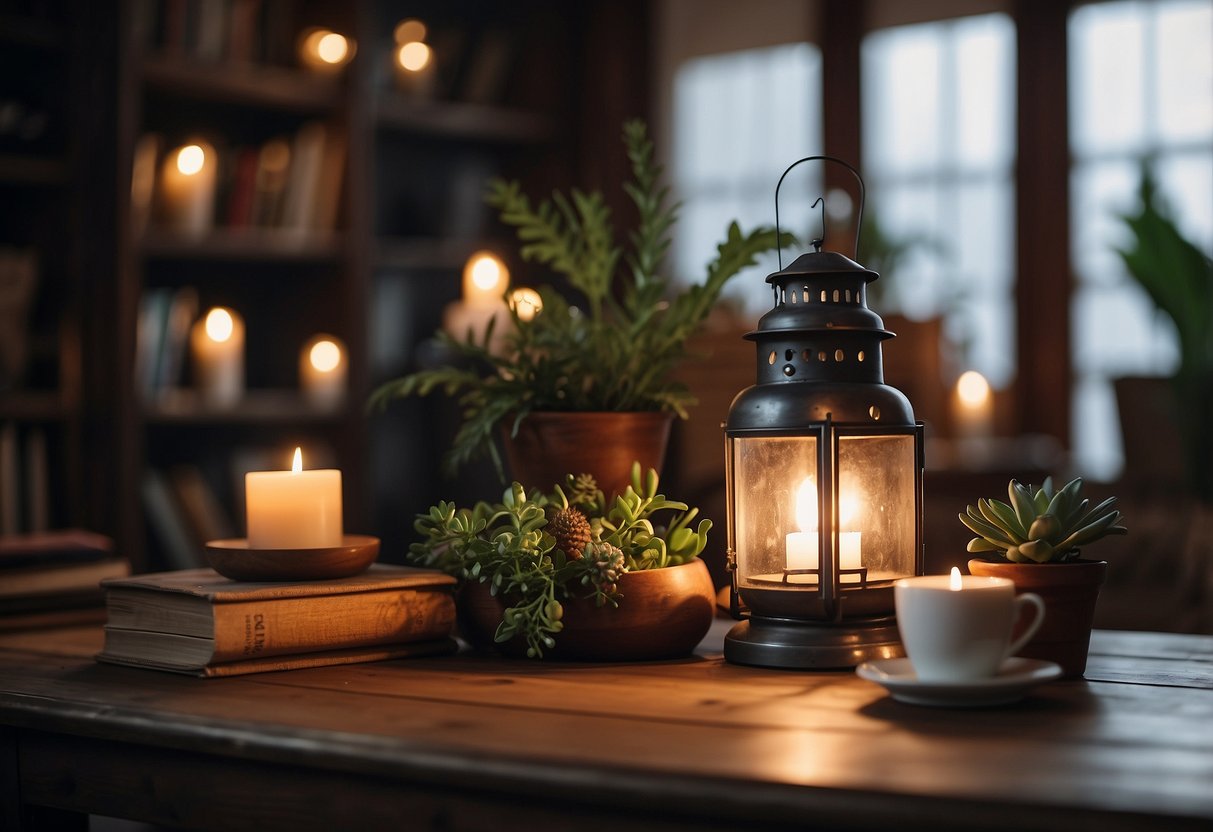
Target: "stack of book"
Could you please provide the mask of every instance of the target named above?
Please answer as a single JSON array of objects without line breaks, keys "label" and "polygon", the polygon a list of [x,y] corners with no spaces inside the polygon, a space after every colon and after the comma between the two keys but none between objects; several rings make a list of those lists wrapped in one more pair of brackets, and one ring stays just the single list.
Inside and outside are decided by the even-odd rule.
[{"label": "stack of book", "polygon": [[105,581],[107,615],[104,650],[97,656],[99,661],[209,677],[379,660],[451,652],[457,647],[451,635],[455,620],[454,579],[440,572],[377,563],[362,575],[329,581],[256,583],[231,581],[206,568],[150,574]]},{"label": "stack of book", "polygon": [[0,631],[66,625],[99,621],[104,619],[102,580],[126,576],[130,572],[129,561],[114,554],[113,541],[100,534],[79,530],[66,530],[45,533],[0,536]]}]

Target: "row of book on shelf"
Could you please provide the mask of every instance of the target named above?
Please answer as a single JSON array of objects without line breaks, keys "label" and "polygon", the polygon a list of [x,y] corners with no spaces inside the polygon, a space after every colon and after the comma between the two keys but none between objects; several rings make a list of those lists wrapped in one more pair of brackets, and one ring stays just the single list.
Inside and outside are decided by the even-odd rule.
[{"label": "row of book on shelf", "polygon": [[218,227],[233,230],[256,230],[298,234],[333,231],[337,226],[346,166],[347,140],[339,128],[319,121],[303,123],[293,135],[277,135],[260,144],[238,144],[201,136],[178,138],[170,143],[162,133],[146,133],[137,140],[133,156],[131,196],[133,229],[138,236],[153,228],[199,235]]},{"label": "row of book on shelf", "polygon": [[46,430],[41,424],[21,424],[10,420],[0,424],[0,536],[47,531],[51,521],[50,495],[51,491],[48,438]]},{"label": "row of book on shelf", "polygon": [[131,5],[134,42],[144,50],[205,60],[275,64],[289,62],[294,51],[295,25],[291,12],[292,0],[136,0]]}]

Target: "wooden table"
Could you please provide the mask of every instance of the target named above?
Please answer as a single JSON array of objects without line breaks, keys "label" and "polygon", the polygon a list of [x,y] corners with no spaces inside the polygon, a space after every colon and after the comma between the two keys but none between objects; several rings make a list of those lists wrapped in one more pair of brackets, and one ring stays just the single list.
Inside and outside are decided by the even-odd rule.
[{"label": "wooden table", "polygon": [[96,628],[0,636],[0,828],[14,830],[76,823],[87,812],[196,828],[248,829],[618,830],[623,829],[933,829],[1084,830],[1213,828],[1213,636],[1096,632],[1086,680],[1045,685],[1019,705],[986,710],[941,710],[902,705],[854,674],[771,671],[728,665],[720,657],[718,626],[696,657],[684,661],[631,665],[566,665],[517,662],[470,655],[205,680],[93,663],[101,638]]}]

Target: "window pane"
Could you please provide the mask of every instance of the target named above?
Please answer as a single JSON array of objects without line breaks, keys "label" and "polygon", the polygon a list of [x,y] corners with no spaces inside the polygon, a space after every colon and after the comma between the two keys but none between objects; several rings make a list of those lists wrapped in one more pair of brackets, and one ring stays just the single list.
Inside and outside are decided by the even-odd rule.
[{"label": "window pane", "polygon": [[866,37],[863,48],[863,113],[865,128],[866,168],[872,176],[910,172],[935,166],[943,156],[945,139],[941,134],[942,125],[940,64],[944,26],[940,23],[894,28]]},{"label": "window pane", "polygon": [[957,119],[959,160],[964,167],[983,169],[1009,165],[1014,156],[1014,59],[1010,53],[1014,45],[1014,25],[1010,19],[1001,15],[988,15],[957,23],[957,53],[958,113],[963,115]]},{"label": "window pane", "polygon": [[1159,136],[1165,141],[1180,142],[1193,139],[1206,139],[1213,131],[1213,11],[1213,7],[1203,2],[1170,4],[1159,10],[1155,32],[1154,50],[1158,60],[1156,79]]},{"label": "window pane", "polygon": [[[674,84],[673,171],[675,191],[683,206],[672,252],[674,274],[687,281],[702,281],[706,264],[713,258],[730,222],[735,219],[745,228],[774,224],[774,190],[783,170],[798,159],[821,152],[821,71],[819,50],[811,44],[801,43],[704,57],[689,61],[678,70]],[[780,192],[780,225],[806,240],[819,234],[819,213],[809,207],[821,192],[821,165],[805,164],[789,175]],[[725,296],[740,300],[750,312],[765,312],[770,306],[770,294],[762,279],[777,267],[774,253],[729,284]]]},{"label": "window pane", "polygon": [[1145,105],[1144,22],[1140,3],[1108,3],[1083,6],[1073,13],[1070,25],[1070,130],[1073,149],[1078,155],[1138,147],[1143,142],[1146,119]]}]

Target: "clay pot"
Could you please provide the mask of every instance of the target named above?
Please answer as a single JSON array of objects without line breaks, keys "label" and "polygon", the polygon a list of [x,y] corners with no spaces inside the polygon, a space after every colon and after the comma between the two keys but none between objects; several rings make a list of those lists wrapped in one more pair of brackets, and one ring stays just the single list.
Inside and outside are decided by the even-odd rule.
[{"label": "clay pot", "polygon": [[664,412],[532,412],[520,423],[516,437],[510,435],[510,422],[503,429],[503,440],[507,459],[513,478],[529,488],[538,487],[546,491],[570,474],[591,473],[608,500],[627,489],[634,460],[639,461],[644,472],[651,468],[660,472],[668,444],[673,414]]},{"label": "clay pot", "polygon": [[[1046,608],[1045,618],[1038,632],[1017,655],[1056,662],[1063,668],[1063,678],[1080,678],[1085,670],[1096,601],[1106,573],[1107,562],[1080,560],[1066,563],[1026,564],[971,559],[967,564],[972,575],[1010,578],[1014,582],[1017,593],[1032,592],[1042,597]],[[1013,637],[1018,635],[1018,627]]]},{"label": "clay pot", "polygon": [[[683,565],[627,573],[617,582],[621,596],[618,607],[595,605],[592,599],[564,600],[563,630],[555,635],[556,647],[544,650],[543,659],[590,661],[634,661],[676,658],[689,655],[708,632],[715,612],[715,592],[706,564],[697,558]],[[461,633],[470,643],[481,648],[492,647],[511,657],[525,657],[526,643],[520,638],[496,645],[492,639],[506,606],[500,598],[491,596],[488,583],[466,583],[457,597]]]}]

